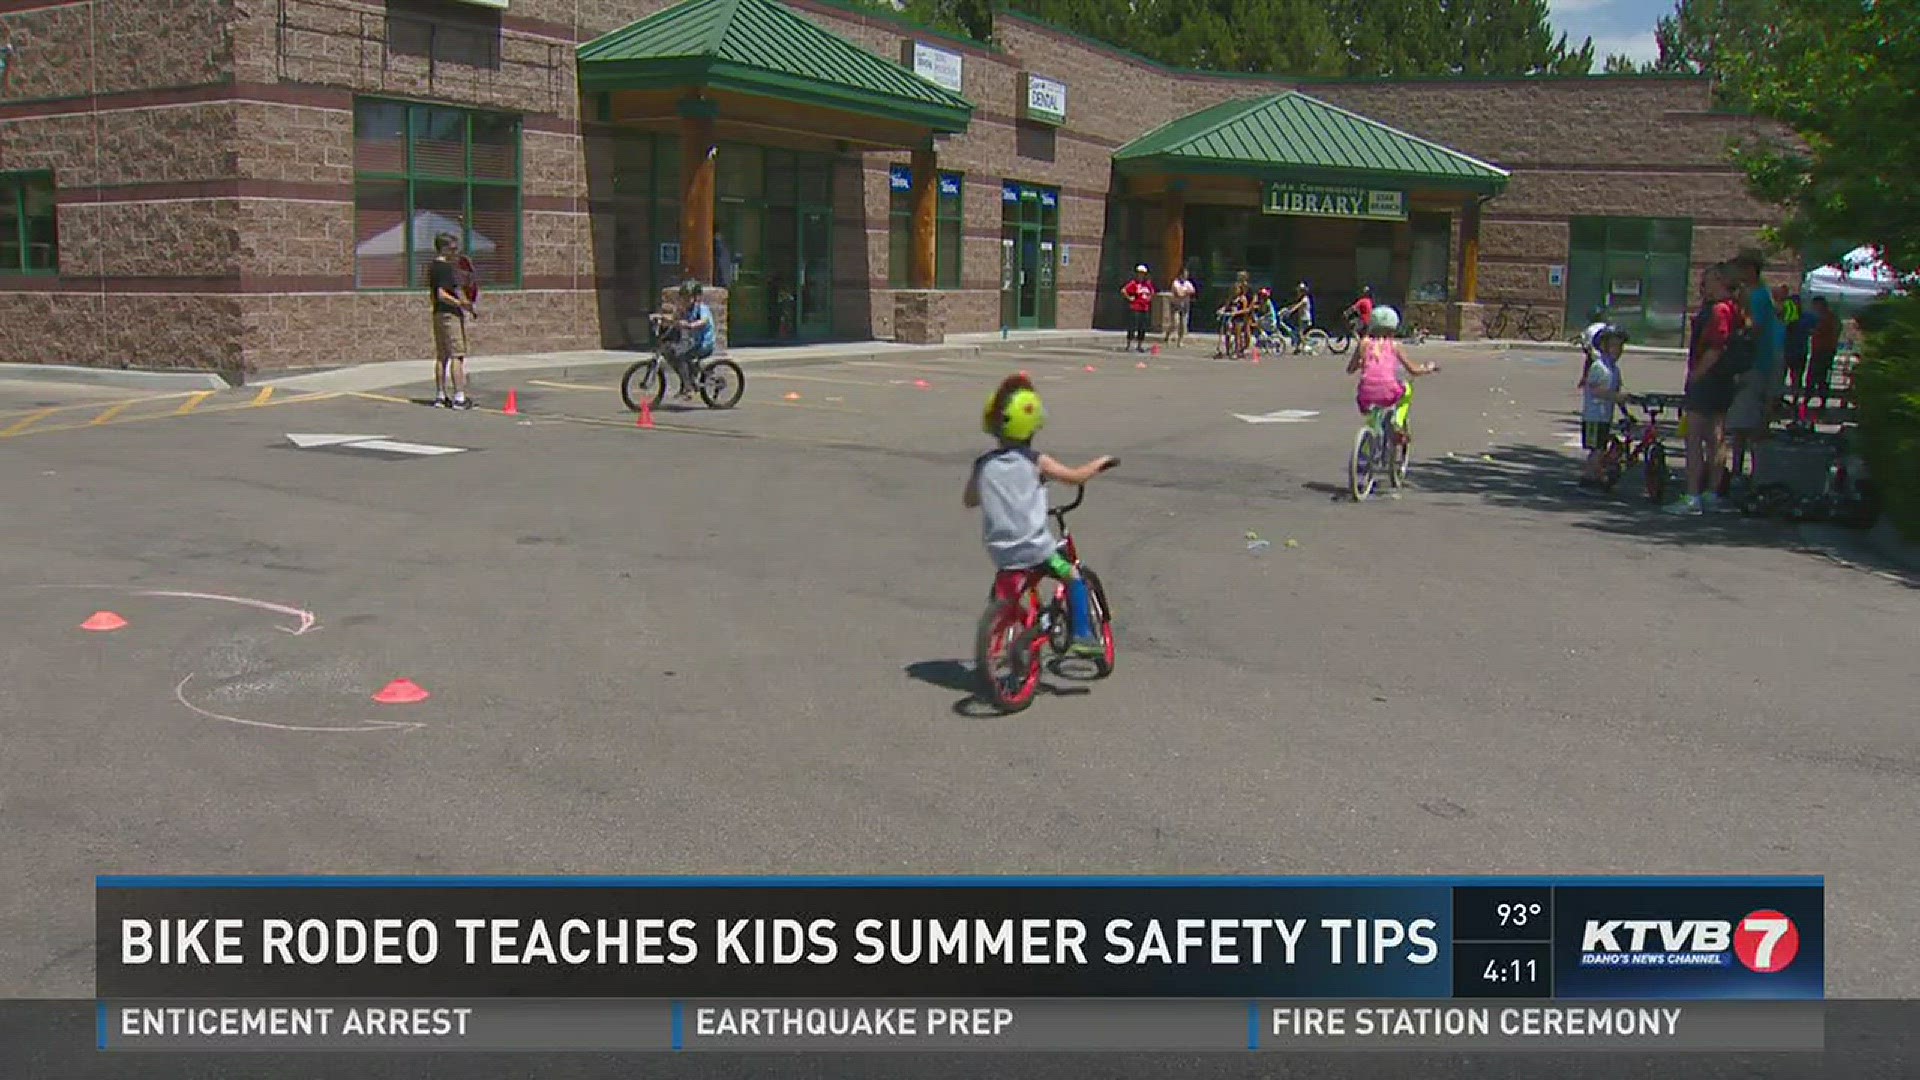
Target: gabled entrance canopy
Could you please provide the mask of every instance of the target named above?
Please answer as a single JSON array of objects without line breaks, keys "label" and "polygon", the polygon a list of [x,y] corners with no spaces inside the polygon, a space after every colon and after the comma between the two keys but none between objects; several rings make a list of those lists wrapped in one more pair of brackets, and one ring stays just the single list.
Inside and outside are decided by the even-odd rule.
[{"label": "gabled entrance canopy", "polygon": [[1115,151],[1114,163],[1124,176],[1143,173],[1224,174],[1267,180],[1460,192],[1492,197],[1505,189],[1509,174],[1503,169],[1295,91],[1265,97],[1226,102],[1173,121]]},{"label": "gabled entrance canopy", "polygon": [[689,0],[584,44],[578,51],[580,82],[586,92],[669,90],[694,87],[745,94],[882,120],[946,135],[967,130],[974,106],[965,99],[822,28],[772,0]]},{"label": "gabled entrance canopy", "polygon": [[911,278],[916,288],[933,287],[937,172],[934,138],[966,131],[974,108],[967,100],[820,27],[773,0],[688,0],[587,43],[577,53],[582,93],[596,97],[597,119],[644,131],[678,133],[681,140],[681,272],[705,282],[713,281],[714,160],[721,140],[819,150],[909,150],[913,152],[914,221]]},{"label": "gabled entrance canopy", "polygon": [[1164,209],[1163,265],[1173,269],[1185,265],[1184,209],[1189,202],[1252,209],[1268,214],[1386,224],[1393,232],[1398,260],[1410,242],[1409,215],[1415,211],[1456,215],[1461,243],[1458,301],[1476,301],[1480,205],[1505,190],[1510,175],[1502,168],[1296,91],[1221,103],[1161,126],[1116,151],[1112,159],[1128,197],[1158,201]]}]

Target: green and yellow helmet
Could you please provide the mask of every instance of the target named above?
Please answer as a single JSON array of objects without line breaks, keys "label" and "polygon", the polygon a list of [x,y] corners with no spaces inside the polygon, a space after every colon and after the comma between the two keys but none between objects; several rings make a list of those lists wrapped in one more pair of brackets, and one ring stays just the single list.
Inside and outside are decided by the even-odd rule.
[{"label": "green and yellow helmet", "polygon": [[989,400],[983,415],[983,430],[990,435],[1015,442],[1029,442],[1045,423],[1045,411],[1040,397],[1027,376],[1017,373],[1004,379]]}]

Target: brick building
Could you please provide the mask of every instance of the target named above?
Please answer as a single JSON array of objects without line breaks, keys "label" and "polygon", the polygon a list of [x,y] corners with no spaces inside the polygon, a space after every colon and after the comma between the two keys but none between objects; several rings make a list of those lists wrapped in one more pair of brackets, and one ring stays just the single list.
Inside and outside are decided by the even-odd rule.
[{"label": "brick building", "polygon": [[1648,336],[1674,335],[1696,269],[1750,242],[1771,214],[1747,196],[1724,148],[1754,122],[1711,110],[1704,80],[1657,77],[1302,82],[1175,71],[1008,13],[991,48],[816,0],[689,0],[676,15],[652,0],[0,0],[7,64],[0,116],[0,354],[0,360],[247,371],[426,356],[430,351],[420,266],[438,230],[463,235],[488,285],[475,347],[493,353],[631,344],[661,287],[690,270],[726,285],[733,341],[926,336],[1001,327],[1111,325],[1114,289],[1134,262],[1190,261],[1208,286],[1241,268],[1278,284],[1305,277],[1334,309],[1358,283],[1472,335],[1479,327],[1469,302],[1524,301],[1576,319],[1603,296]]}]

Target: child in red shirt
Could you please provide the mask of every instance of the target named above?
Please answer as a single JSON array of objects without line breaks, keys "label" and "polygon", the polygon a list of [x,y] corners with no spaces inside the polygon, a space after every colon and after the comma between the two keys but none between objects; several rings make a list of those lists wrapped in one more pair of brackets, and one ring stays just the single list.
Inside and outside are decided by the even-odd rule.
[{"label": "child in red shirt", "polygon": [[1123,285],[1121,292],[1129,304],[1127,327],[1127,348],[1145,352],[1155,289],[1149,279],[1148,267],[1144,264],[1136,265],[1134,278]]}]

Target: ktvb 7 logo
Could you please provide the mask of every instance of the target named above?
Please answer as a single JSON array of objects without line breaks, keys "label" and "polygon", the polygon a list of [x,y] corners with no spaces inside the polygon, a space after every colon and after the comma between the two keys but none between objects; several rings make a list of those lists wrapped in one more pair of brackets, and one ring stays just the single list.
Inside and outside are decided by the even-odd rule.
[{"label": "ktvb 7 logo", "polygon": [[1792,919],[1777,911],[1764,909],[1749,913],[1735,924],[1717,920],[1659,920],[1645,919],[1587,920],[1584,925],[1579,967],[1730,967],[1733,958],[1755,973],[1770,974],[1785,970],[1796,959],[1800,937]]}]

